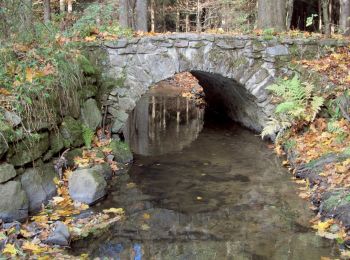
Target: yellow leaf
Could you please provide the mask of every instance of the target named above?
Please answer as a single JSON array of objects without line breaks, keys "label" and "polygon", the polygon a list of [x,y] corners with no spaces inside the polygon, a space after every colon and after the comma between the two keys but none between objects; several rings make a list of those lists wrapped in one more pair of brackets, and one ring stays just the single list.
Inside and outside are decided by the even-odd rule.
[{"label": "yellow leaf", "polygon": [[150,214],[146,213],[144,213],[143,216],[144,219],[150,219]]},{"label": "yellow leaf", "polygon": [[96,40],[96,36],[87,36],[86,38],[85,36],[85,41],[90,42]]},{"label": "yellow leaf", "polygon": [[3,251],[4,254],[10,254],[11,256],[15,256],[17,255],[17,251],[14,245],[12,244],[6,244],[6,245]]},{"label": "yellow leaf", "polygon": [[57,185],[58,185],[60,181],[59,180],[57,177],[54,177],[53,182]]},{"label": "yellow leaf", "polygon": [[34,254],[40,254],[40,253],[45,251],[44,248],[42,248],[39,246],[33,243],[26,241],[25,241],[22,247],[22,249],[26,251],[30,251]]},{"label": "yellow leaf", "polygon": [[30,82],[31,83],[32,83],[34,74],[32,69],[30,68],[26,68],[26,81]]},{"label": "yellow leaf", "polygon": [[33,236],[33,233],[26,231],[28,230],[22,229],[21,228],[20,232],[23,237],[28,238]]},{"label": "yellow leaf", "polygon": [[142,224],[141,227],[142,230],[146,231],[150,229],[150,226],[146,224]]},{"label": "yellow leaf", "polygon": [[105,213],[111,213],[115,214],[122,215],[126,212],[124,212],[124,209],[120,208],[109,208],[111,209],[106,209],[102,211]]},{"label": "yellow leaf", "polygon": [[314,224],[313,228],[319,231],[324,231],[328,229],[334,222],[334,220],[330,219],[324,222],[320,221],[315,225]]},{"label": "yellow leaf", "polygon": [[81,254],[80,257],[81,260],[85,260],[89,259],[89,255],[87,254]]},{"label": "yellow leaf", "polygon": [[[54,204],[58,204],[64,201],[65,199],[61,197],[55,196],[57,197],[53,197],[53,199],[52,199]],[[57,178],[56,176],[55,178]]]}]

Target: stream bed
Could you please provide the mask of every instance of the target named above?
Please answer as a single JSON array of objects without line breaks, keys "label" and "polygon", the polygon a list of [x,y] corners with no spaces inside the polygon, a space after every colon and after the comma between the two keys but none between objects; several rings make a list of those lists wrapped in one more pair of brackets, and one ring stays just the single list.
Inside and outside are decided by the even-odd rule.
[{"label": "stream bed", "polygon": [[106,200],[97,205],[97,209],[123,207],[126,212],[126,218],[112,227],[100,237],[75,243],[72,250],[76,253],[88,253],[93,257],[106,257],[110,259],[196,259],[200,260],[211,259],[306,259],[310,260],[325,257],[335,257],[339,254],[337,244],[317,236],[310,228],[309,220],[314,216],[309,207],[309,203],[299,198],[297,185],[292,182],[290,173],[282,167],[280,160],[260,137],[239,125],[195,105],[194,102],[180,96],[173,91],[163,91],[152,90],[139,101],[124,130],[124,134],[134,153],[134,162],[128,172],[118,177]]}]

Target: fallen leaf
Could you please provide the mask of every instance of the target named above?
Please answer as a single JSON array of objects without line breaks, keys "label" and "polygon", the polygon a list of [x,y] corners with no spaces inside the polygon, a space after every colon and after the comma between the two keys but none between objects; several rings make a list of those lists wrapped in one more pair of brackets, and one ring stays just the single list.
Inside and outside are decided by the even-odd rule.
[{"label": "fallen leaf", "polygon": [[4,254],[10,254],[12,256],[16,256],[18,252],[14,245],[12,244],[6,244],[6,245],[3,251]]},{"label": "fallen leaf", "polygon": [[105,213],[111,213],[119,215],[123,215],[125,213],[124,210],[125,209],[119,208],[109,208],[111,209],[106,209],[102,211]]}]

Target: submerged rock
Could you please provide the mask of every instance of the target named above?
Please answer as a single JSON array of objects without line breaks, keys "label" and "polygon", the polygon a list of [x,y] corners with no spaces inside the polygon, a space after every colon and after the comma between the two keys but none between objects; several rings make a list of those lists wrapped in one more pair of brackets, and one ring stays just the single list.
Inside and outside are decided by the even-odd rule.
[{"label": "submerged rock", "polygon": [[21,181],[23,188],[28,196],[29,202],[29,211],[33,212],[37,211],[41,209],[42,204],[46,204],[52,197],[56,195],[57,191],[56,186],[53,179],[58,176],[54,169],[53,165],[50,163],[39,167],[27,169],[21,177]]},{"label": "submerged rock", "polygon": [[0,185],[0,218],[5,222],[11,222],[15,220],[21,221],[25,220],[28,216],[28,200],[26,194],[22,188],[20,181],[10,181]]},{"label": "submerged rock", "polygon": [[89,204],[92,204],[100,199],[106,195],[107,184],[104,177],[102,173],[98,171],[94,166],[93,168],[77,170],[72,173],[69,179],[69,193],[73,200]]},{"label": "submerged rock", "polygon": [[0,184],[3,183],[4,183],[15,177],[17,174],[15,170],[13,165],[6,163],[2,163],[4,164],[0,164]]},{"label": "submerged rock", "polygon": [[54,229],[47,239],[44,242],[47,244],[51,244],[63,246],[68,246],[70,241],[70,234],[67,226],[62,222],[61,221],[57,221],[55,224],[55,228]]}]

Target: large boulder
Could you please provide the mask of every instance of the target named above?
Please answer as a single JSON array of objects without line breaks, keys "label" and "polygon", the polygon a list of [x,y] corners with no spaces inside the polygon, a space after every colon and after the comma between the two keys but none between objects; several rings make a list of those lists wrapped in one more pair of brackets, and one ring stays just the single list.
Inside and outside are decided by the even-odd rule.
[{"label": "large boulder", "polygon": [[66,116],[63,121],[60,127],[60,132],[64,139],[64,144],[67,148],[71,146],[76,147],[83,145],[82,126],[82,124],[80,120],[76,120],[72,117],[68,116]]},{"label": "large boulder", "polygon": [[8,161],[15,166],[21,166],[33,161],[39,158],[48,150],[49,146],[49,134],[46,132],[40,134],[36,134],[28,137],[22,141],[21,141],[10,147],[8,154]]},{"label": "large boulder", "polygon": [[4,184],[0,184],[0,218],[5,222],[11,222],[16,220],[21,221],[25,220],[28,216],[28,200],[26,194],[23,190],[19,181],[10,181]]},{"label": "large boulder", "polygon": [[92,204],[100,199],[106,195],[107,184],[103,175],[103,174],[93,167],[93,168],[77,170],[72,173],[69,179],[69,193],[72,199],[83,203]]},{"label": "large boulder", "polygon": [[53,164],[49,163],[50,164],[45,164],[36,168],[27,169],[21,177],[22,186],[26,193],[29,200],[29,211],[31,212],[40,211],[42,204],[46,204],[52,197],[56,195],[57,191],[56,186],[54,182],[54,178],[58,176],[54,169]]},{"label": "large boulder", "polygon": [[109,148],[112,149],[112,153],[115,157],[115,159],[117,162],[124,163],[128,163],[132,161],[133,160],[133,156],[129,146],[125,143],[120,141],[114,140],[113,139],[109,145]]},{"label": "large boulder", "polygon": [[85,125],[94,130],[101,124],[102,120],[101,110],[98,108],[96,100],[92,99],[88,99],[83,105],[81,111],[82,120]]},{"label": "large boulder", "polygon": [[2,163],[4,164],[0,164],[0,184],[4,183],[15,177],[17,175],[13,165],[6,163]]}]

